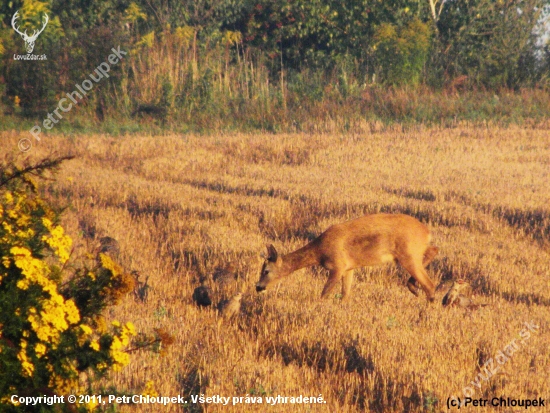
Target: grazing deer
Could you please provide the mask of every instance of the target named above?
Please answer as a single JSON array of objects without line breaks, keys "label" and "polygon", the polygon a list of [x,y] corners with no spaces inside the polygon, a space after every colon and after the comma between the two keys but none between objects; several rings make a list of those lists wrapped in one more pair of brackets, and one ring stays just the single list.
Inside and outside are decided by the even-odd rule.
[{"label": "grazing deer", "polygon": [[434,301],[435,286],[424,268],[431,262],[438,252],[438,248],[429,244],[431,237],[429,229],[415,218],[401,214],[373,214],[331,226],[317,238],[305,246],[284,256],[280,256],[273,245],[268,245],[268,256],[262,267],[260,279],[255,288],[260,292],[299,269],[312,266],[320,265],[329,270],[329,276],[320,298],[326,298],[341,279],[342,281],[342,300],[346,299],[350,292],[355,268],[378,265],[394,261],[404,267],[411,276],[407,283],[408,289],[418,297],[418,282],[426,294],[429,301]]}]

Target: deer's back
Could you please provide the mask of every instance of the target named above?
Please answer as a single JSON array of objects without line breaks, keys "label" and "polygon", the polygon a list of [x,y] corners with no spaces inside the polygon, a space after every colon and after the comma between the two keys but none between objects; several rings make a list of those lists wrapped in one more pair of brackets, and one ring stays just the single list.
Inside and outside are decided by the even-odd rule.
[{"label": "deer's back", "polygon": [[364,216],[353,220],[331,226],[319,238],[322,260],[331,266],[335,264],[349,269],[364,266],[376,265],[393,261],[404,254],[418,255],[422,256],[430,240],[430,233],[428,228],[418,220],[410,216],[401,214],[375,214]]}]

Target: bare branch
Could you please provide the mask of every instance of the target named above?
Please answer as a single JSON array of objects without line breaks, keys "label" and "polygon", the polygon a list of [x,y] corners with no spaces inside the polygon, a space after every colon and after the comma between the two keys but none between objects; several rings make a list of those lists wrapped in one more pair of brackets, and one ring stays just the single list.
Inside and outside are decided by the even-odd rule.
[{"label": "bare branch", "polygon": [[9,182],[20,177],[22,177],[27,174],[31,174],[36,176],[40,176],[47,170],[58,167],[62,162],[66,160],[70,160],[75,157],[70,155],[52,159],[47,158],[41,161],[38,164],[30,165],[22,169],[15,168],[15,172],[9,174],[0,181],[0,187],[5,186]]}]

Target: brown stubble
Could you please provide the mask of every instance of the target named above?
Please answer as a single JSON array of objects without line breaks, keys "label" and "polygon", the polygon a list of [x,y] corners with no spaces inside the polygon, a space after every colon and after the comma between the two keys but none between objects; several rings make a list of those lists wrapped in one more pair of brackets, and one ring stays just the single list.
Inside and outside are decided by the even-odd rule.
[{"label": "brown stubble", "polygon": [[[151,289],[146,303],[128,297],[110,315],[117,319],[134,321],[138,329],[149,332],[158,327],[174,333],[176,340],[163,356],[147,352],[135,353],[131,364],[112,380],[117,386],[139,392],[148,380],[155,381],[159,394],[256,395],[323,395],[328,404],[313,409],[323,411],[429,412],[435,396],[439,401],[433,411],[443,411],[447,396],[458,394],[478,375],[480,353],[492,358],[520,333],[522,322],[533,320],[541,327],[501,369],[502,373],[483,383],[478,397],[508,396],[518,398],[546,396],[550,359],[547,349],[550,297],[548,160],[550,156],[549,132],[522,128],[494,129],[461,127],[453,129],[424,129],[356,135],[259,135],[78,136],[74,139],[53,135],[36,144],[29,156],[37,158],[53,151],[79,154],[79,158],[66,163],[48,195],[72,206],[63,218],[80,251],[107,235],[120,241],[120,263],[149,277]],[[342,304],[337,298],[323,302],[318,298],[327,274],[317,270],[301,270],[268,293],[259,297],[252,288],[259,276],[259,255],[271,241],[283,255],[304,245],[331,225],[369,212],[407,213],[429,225],[440,252],[426,270],[437,282],[462,278],[471,284],[477,301],[491,304],[474,312],[458,308],[443,308],[440,304],[444,291],[438,289],[434,306],[412,296],[405,287],[408,275],[402,270],[388,266],[358,271],[349,303]],[[220,293],[213,305],[243,289],[241,313],[230,322],[220,323],[215,310],[195,307],[191,295],[204,277],[211,287],[213,272],[229,262],[236,263],[235,291]],[[224,407],[211,405],[207,411],[264,411],[267,406],[247,405]],[[77,222],[85,218],[97,227],[96,239],[83,237]],[[11,150],[19,135],[5,132],[1,137],[2,147]],[[274,411],[308,411],[308,405],[279,405]],[[141,405],[121,411],[154,411],[153,406]],[[161,411],[182,411],[174,404]]]}]

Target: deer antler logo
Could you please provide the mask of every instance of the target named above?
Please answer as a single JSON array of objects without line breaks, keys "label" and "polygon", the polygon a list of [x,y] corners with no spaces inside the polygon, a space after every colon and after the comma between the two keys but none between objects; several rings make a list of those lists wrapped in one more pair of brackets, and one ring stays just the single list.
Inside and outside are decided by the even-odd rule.
[{"label": "deer antler logo", "polygon": [[25,32],[21,32],[17,26],[16,28],[16,21],[20,15],[18,10],[14,15],[12,19],[12,26],[15,31],[22,37],[25,43],[25,47],[27,52],[27,54],[31,54],[33,51],[36,39],[44,30],[49,20],[49,18],[47,14],[44,15],[44,20],[43,27],[39,30],[34,30],[34,32],[30,37],[25,29]]}]

